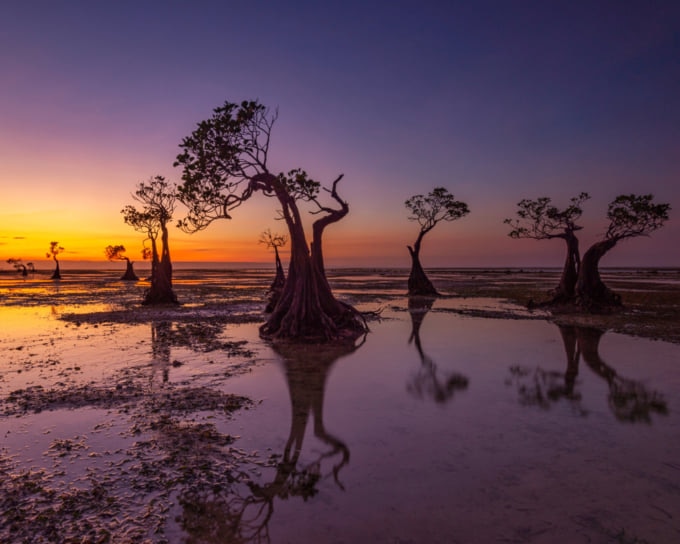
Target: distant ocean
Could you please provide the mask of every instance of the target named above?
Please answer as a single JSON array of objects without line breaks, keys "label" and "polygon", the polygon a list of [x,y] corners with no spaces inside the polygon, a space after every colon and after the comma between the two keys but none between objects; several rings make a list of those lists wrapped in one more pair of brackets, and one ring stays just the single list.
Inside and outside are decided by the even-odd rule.
[{"label": "distant ocean", "polygon": [[[173,270],[186,270],[274,270],[274,259],[265,262],[187,261],[173,261]],[[485,271],[540,272],[558,272],[562,268],[558,266],[482,266],[425,266],[428,271]],[[74,260],[59,260],[61,271],[77,270],[88,271],[125,271],[125,261],[118,262]],[[352,266],[327,263],[326,271],[337,270],[374,271],[385,270],[404,271],[408,272],[409,268],[405,263],[400,266],[391,266],[387,264],[380,266],[358,265]],[[641,270],[672,271],[677,274],[680,270],[678,267],[666,266],[657,267],[653,266],[621,266],[613,267],[601,266],[600,271],[623,272],[633,272]],[[36,263],[36,273],[52,273],[55,264],[49,260],[42,260]],[[135,271],[141,274],[150,272],[150,262],[141,260],[133,261]],[[16,273],[10,264],[0,263],[0,275]],[[284,261],[284,268],[288,267],[288,262]]]},{"label": "distant ocean", "polygon": [[[173,268],[178,270],[193,269],[213,270],[254,269],[274,269],[274,259],[270,262],[215,262],[193,261],[173,261]],[[125,261],[120,261],[111,262],[105,260],[97,261],[59,260],[60,270],[125,270]],[[51,271],[55,268],[53,261],[44,260],[36,263],[36,270],[41,271]],[[150,262],[141,260],[133,260],[135,271],[141,271],[150,270]],[[1,269],[12,270],[11,265],[4,265]]]}]

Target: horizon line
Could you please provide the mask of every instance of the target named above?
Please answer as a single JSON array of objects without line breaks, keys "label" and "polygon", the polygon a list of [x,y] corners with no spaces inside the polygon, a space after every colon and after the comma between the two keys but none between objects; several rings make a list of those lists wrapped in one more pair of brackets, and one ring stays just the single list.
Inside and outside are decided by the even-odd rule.
[{"label": "horizon line", "polygon": [[[245,269],[249,268],[274,269],[276,263],[267,261],[209,261],[173,260],[173,266],[182,269],[203,269],[225,269],[232,268]],[[483,270],[487,269],[498,270],[562,270],[564,266],[535,264],[521,265],[505,265],[501,264],[487,265],[457,265],[425,266],[425,270]],[[66,270],[106,270],[117,271],[121,269],[123,261],[118,266],[114,262],[94,260],[59,260],[60,268]],[[354,265],[348,264],[326,265],[327,270],[353,269],[366,270],[375,269],[410,270],[410,265],[401,265],[379,264],[372,265],[360,264]],[[600,270],[615,269],[645,269],[680,270],[680,264],[674,265],[654,265],[650,264],[640,265],[622,265],[600,266]],[[147,261],[133,261],[137,268],[143,270],[150,270],[151,264]],[[36,272],[50,272],[54,269],[52,265],[36,268]],[[0,268],[0,273],[4,272],[15,273],[16,271],[8,265],[7,268]]]}]

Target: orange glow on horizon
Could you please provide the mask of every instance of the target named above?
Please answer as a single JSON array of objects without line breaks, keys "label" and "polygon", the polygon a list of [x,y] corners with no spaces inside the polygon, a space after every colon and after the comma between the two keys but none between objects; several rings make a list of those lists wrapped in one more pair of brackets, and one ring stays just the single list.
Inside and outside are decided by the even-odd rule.
[{"label": "orange glow on horizon", "polygon": [[[56,240],[66,250],[57,257],[62,264],[86,261],[97,267],[118,267],[121,263],[107,261],[104,252],[105,246],[123,244],[127,256],[139,266],[145,266],[141,253],[145,236],[123,223],[120,209],[132,199],[123,190],[121,196],[109,195],[94,199],[52,201],[49,208],[44,201],[28,200],[21,207],[19,202],[0,201],[0,271],[13,270],[7,259],[13,258],[32,263],[37,269],[48,270],[54,266],[52,259],[45,257],[51,241]],[[562,244],[527,240],[511,240],[501,220],[505,210],[486,208],[464,220],[439,226],[424,238],[421,260],[424,267],[525,267],[540,266],[561,267],[564,257]],[[417,225],[408,221],[400,206],[390,206],[383,216],[376,213],[375,208],[359,198],[349,218],[328,228],[324,235],[324,256],[327,267],[409,267],[411,262],[405,246],[413,243],[417,236]],[[205,230],[192,234],[184,233],[172,224],[170,228],[170,251],[173,262],[259,263],[267,267],[273,263],[274,253],[258,242],[261,233],[268,228],[275,232],[286,233],[285,225],[274,219],[275,204],[269,199],[256,199],[231,220],[217,220]],[[673,255],[654,248],[673,247],[678,229],[671,222],[664,229],[651,237],[627,242],[606,258],[606,264],[613,266],[643,265],[648,266],[674,266]],[[582,247],[588,247],[602,230],[601,225],[589,225],[581,239]],[[289,246],[280,251],[284,264],[289,261]],[[630,261],[634,250],[645,256],[644,260]],[[308,229],[314,219],[308,218]],[[175,216],[182,217],[181,208]]]}]

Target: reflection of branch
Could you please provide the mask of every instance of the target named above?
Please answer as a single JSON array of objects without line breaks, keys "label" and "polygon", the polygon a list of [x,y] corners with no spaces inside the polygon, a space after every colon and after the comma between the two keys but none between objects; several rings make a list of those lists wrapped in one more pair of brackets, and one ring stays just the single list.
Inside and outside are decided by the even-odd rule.
[{"label": "reflection of branch", "polygon": [[556,371],[546,371],[539,367],[535,368],[533,371],[525,367],[517,366],[510,367],[510,373],[517,386],[521,404],[529,406],[536,406],[547,411],[555,403],[563,399],[570,401],[578,414],[583,416],[587,415],[587,411],[580,406],[581,394],[573,391],[574,382],[569,385],[567,375]]},{"label": "reflection of branch", "polygon": [[585,362],[594,372],[605,380],[609,386],[609,405],[614,414],[620,421],[650,423],[652,413],[666,415],[668,411],[666,401],[658,391],[650,391],[640,382],[619,376],[613,368],[603,361],[599,354],[599,342],[605,331],[591,328],[578,328],[577,333],[579,345]]},{"label": "reflection of branch", "polygon": [[[252,496],[242,497],[236,494],[230,495],[208,496],[195,492],[183,496],[180,500],[183,509],[182,526],[187,535],[185,542],[189,544],[196,544],[208,542],[250,543],[270,542],[268,523],[274,510],[265,502],[256,502]],[[254,514],[250,506],[256,506]]]},{"label": "reflection of branch", "polygon": [[193,351],[206,353],[219,350],[228,356],[239,356],[248,357],[252,355],[251,351],[242,347],[248,343],[244,340],[238,341],[226,341],[219,338],[225,327],[225,323],[214,322],[210,323],[204,322],[198,323],[177,323],[175,328],[171,333],[169,339],[173,346],[191,348]]},{"label": "reflection of branch", "polygon": [[531,373],[528,369],[516,366],[510,369],[518,384],[518,390],[522,403],[526,405],[535,405],[548,410],[551,405],[563,398],[571,401],[580,415],[586,415],[587,413],[579,404],[582,396],[574,391],[578,369],[580,354],[577,344],[575,327],[558,325],[563,342],[565,353],[567,357],[567,368],[564,374],[556,371],[546,371],[540,368],[536,368],[533,373],[533,382],[529,385],[520,382]]},{"label": "reflection of branch", "polygon": [[429,397],[438,403],[448,402],[458,390],[467,389],[469,381],[467,377],[457,372],[450,373],[442,379],[438,375],[437,367],[433,360],[424,353],[420,336],[420,329],[425,316],[431,308],[436,299],[432,297],[411,296],[408,301],[408,307],[412,323],[412,330],[408,343],[414,343],[421,359],[421,366],[407,385],[407,390],[419,398]]},{"label": "reflection of branch", "polygon": [[169,372],[171,365],[171,347],[181,347],[188,348],[195,352],[206,353],[219,350],[227,357],[239,356],[248,357],[252,355],[251,351],[244,347],[248,341],[232,341],[222,340],[220,336],[225,328],[225,323],[204,321],[193,323],[184,323],[178,322],[174,324],[169,321],[151,321],[152,352],[152,365],[153,369],[151,377],[152,382],[157,369],[161,370],[163,384],[168,382]]}]

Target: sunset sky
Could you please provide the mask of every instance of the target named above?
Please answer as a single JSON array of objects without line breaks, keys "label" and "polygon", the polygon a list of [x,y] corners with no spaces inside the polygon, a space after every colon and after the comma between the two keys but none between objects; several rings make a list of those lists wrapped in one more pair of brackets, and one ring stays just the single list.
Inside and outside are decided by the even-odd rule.
[{"label": "sunset sky", "polygon": [[[421,255],[424,266],[561,266],[565,249],[559,241],[510,240],[503,219],[514,215],[519,199],[549,196],[560,206],[583,190],[594,197],[585,205],[581,243],[583,249],[604,234],[607,203],[620,193],[649,193],[672,206],[670,222],[649,238],[625,241],[601,262],[605,266],[680,266],[680,3],[676,1],[359,1],[145,1],[7,0],[0,15],[0,270],[11,256],[48,268],[45,252],[53,239],[66,248],[61,261],[104,260],[104,246],[123,243],[132,259],[140,261],[143,236],[124,224],[120,213],[138,182],[159,174],[179,183],[181,172],[172,166],[181,139],[223,102],[256,99],[280,113],[272,135],[270,169],[277,172],[299,167],[325,183],[344,173],[339,193],[350,203],[350,215],[326,232],[328,266],[410,266],[406,244],[414,243],[419,227],[408,220],[404,199],[442,185],[470,206],[471,214],[457,222],[441,224],[426,237]],[[174,261],[273,261],[272,255],[256,241],[265,228],[283,232],[274,201],[258,196],[234,212],[234,216],[192,236],[171,229],[171,249]]]}]

